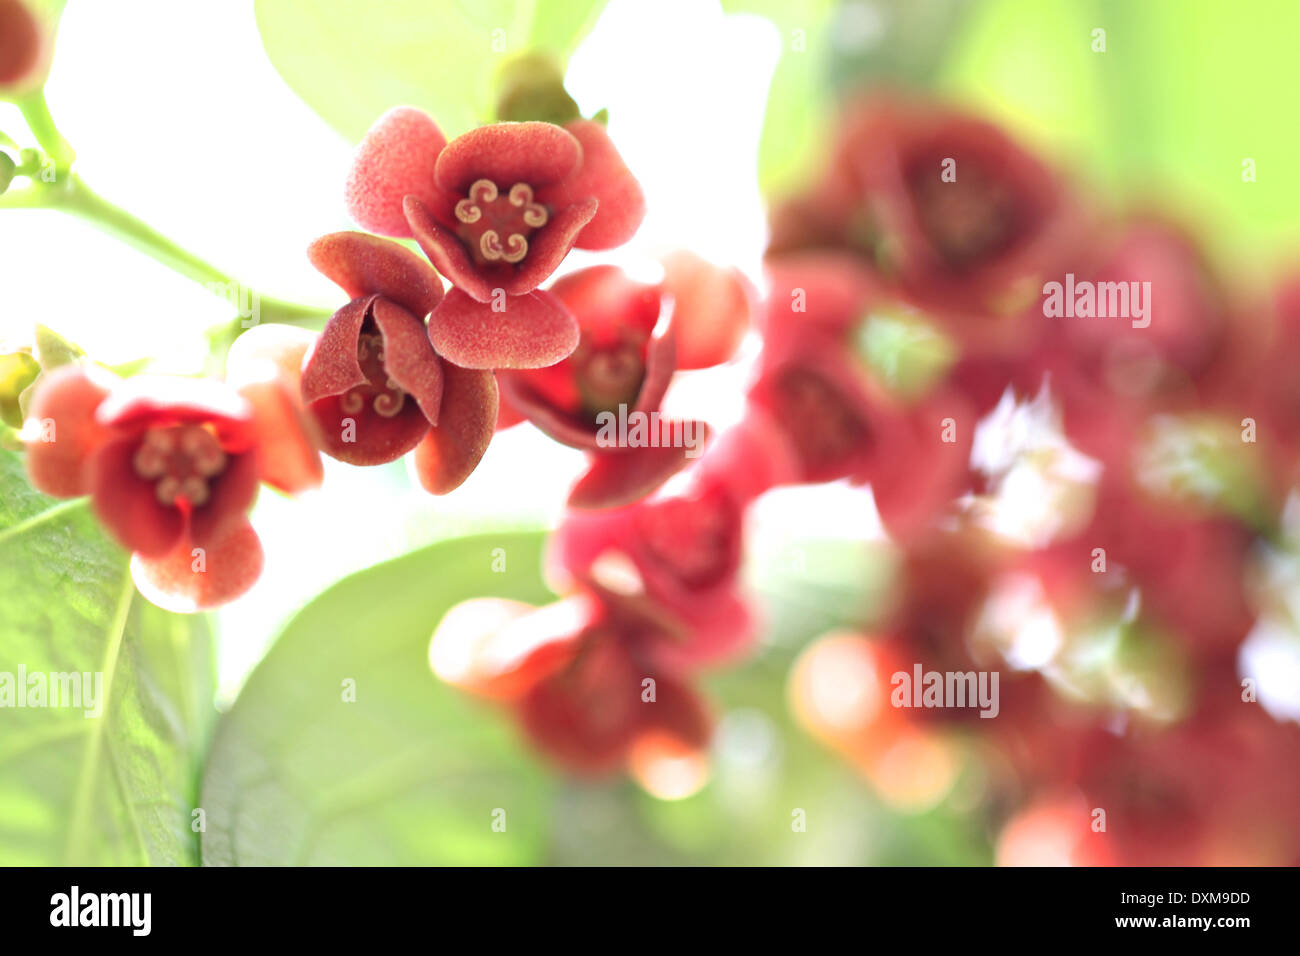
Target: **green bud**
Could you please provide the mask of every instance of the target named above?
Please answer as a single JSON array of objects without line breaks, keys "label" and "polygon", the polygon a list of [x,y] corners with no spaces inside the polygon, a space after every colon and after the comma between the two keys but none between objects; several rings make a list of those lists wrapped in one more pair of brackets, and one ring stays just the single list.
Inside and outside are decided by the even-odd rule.
[{"label": "green bud", "polygon": [[553,60],[544,54],[528,53],[509,61],[503,67],[499,76],[496,112],[498,119],[504,121],[542,121],[562,125],[580,117],[578,105],[564,88],[562,68]]}]

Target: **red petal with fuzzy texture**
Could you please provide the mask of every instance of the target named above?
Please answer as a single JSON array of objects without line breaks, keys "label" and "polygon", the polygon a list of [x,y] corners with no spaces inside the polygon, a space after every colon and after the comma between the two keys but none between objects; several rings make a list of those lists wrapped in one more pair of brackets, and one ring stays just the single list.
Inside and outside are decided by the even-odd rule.
[{"label": "red petal with fuzzy texture", "polygon": [[88,484],[94,508],[100,520],[115,538],[130,550],[152,557],[159,557],[173,550],[184,535],[186,520],[177,507],[160,503],[155,493],[155,482],[141,478],[135,471],[133,459],[140,442],[138,436],[111,440],[99,447],[91,457],[88,466]]},{"label": "red petal with fuzzy texture", "polygon": [[194,423],[211,425],[226,452],[241,452],[255,445],[257,438],[252,407],[236,390],[226,383],[215,380],[162,376],[139,376],[117,384],[96,410],[96,421],[121,433],[175,424]]},{"label": "red petal with fuzzy texture", "polygon": [[720,268],[687,251],[676,251],[663,259],[665,274],[664,287],[673,299],[672,319],[677,339],[677,369],[705,368],[727,361],[737,350],[749,327],[756,297],[755,291],[739,270]]},{"label": "red petal with fuzzy texture", "polygon": [[435,168],[440,154],[446,145],[446,140],[434,121],[422,111],[411,107],[398,107],[383,115],[369,130],[356,151],[345,189],[345,199],[350,215],[364,228],[384,235],[407,238],[411,235],[403,210],[403,198],[412,195],[435,206],[442,200],[436,185]]},{"label": "red petal with fuzzy texture", "polygon": [[539,199],[548,205],[563,206],[594,196],[598,201],[599,207],[594,217],[583,229],[576,242],[578,249],[603,250],[619,246],[631,239],[644,219],[646,208],[644,195],[638,182],[628,169],[608,135],[605,126],[597,121],[579,119],[567,124],[566,128],[583,146],[583,162],[577,172],[552,188],[539,192]]},{"label": "red petal with fuzzy texture", "polygon": [[189,537],[196,546],[206,547],[225,536],[234,526],[243,522],[258,493],[260,479],[259,456],[255,452],[232,456],[221,474],[209,482],[210,498],[203,506],[194,509],[190,515]]},{"label": "red petal with fuzzy texture", "polygon": [[193,542],[184,537],[174,549],[161,557],[149,558],[139,554],[133,555],[131,563],[132,576],[141,593],[153,603],[165,609],[181,613],[191,613],[225,604],[247,591],[260,576],[264,560],[261,544],[252,526],[246,520],[230,529],[219,539],[210,543],[197,554]]},{"label": "red petal with fuzzy texture", "polygon": [[437,677],[464,690],[498,699],[517,699],[540,681],[546,679],[574,659],[577,639],[595,616],[590,596],[577,595],[541,608],[511,600],[495,598],[472,599],[454,606],[437,626],[430,648],[430,663]]},{"label": "red petal with fuzzy texture", "polygon": [[432,428],[416,448],[413,465],[421,485],[429,492],[440,495],[454,490],[474,471],[491,441],[498,419],[498,393],[495,377],[490,370],[470,370],[446,363],[444,367],[445,386],[442,415],[436,427]]},{"label": "red petal with fuzzy texture", "polygon": [[53,422],[52,442],[38,440],[27,443],[27,467],[33,485],[42,492],[60,497],[75,497],[89,492],[86,464],[90,455],[107,437],[106,430],[96,422],[95,414],[114,381],[112,377],[78,365],[70,365],[52,371],[39,383],[28,414],[29,419]]},{"label": "red petal with fuzzy texture", "polygon": [[437,185],[448,192],[464,195],[474,182],[480,179],[489,179],[504,192],[519,183],[526,183],[535,190],[570,177],[583,161],[583,148],[573,134],[554,124],[539,122],[508,123],[491,124],[471,130],[452,140],[438,156],[435,171]]},{"label": "red petal with fuzzy texture", "polygon": [[357,299],[340,308],[327,323],[310,354],[303,369],[301,388],[303,401],[310,405],[325,397],[336,396],[367,382],[358,360],[358,341],[368,310],[378,296],[373,296],[363,299]]},{"label": "red petal with fuzzy texture", "polygon": [[[641,500],[692,460],[686,447],[660,447],[632,448],[615,453],[593,456],[590,467],[573,488],[568,499],[569,506],[581,509],[604,509],[621,507]],[[703,432],[707,441],[708,428],[703,422],[673,422],[674,434],[678,428],[691,427]]]},{"label": "red petal with fuzzy texture", "polygon": [[430,318],[428,334],[435,350],[449,361],[464,368],[488,369],[537,368],[555,364],[573,352],[580,340],[577,321],[554,295],[541,290],[504,299],[506,311],[496,311],[491,306],[475,300],[458,288],[453,288]]},{"label": "red petal with fuzzy texture", "polygon": [[585,632],[580,638],[584,643],[575,665],[533,686],[519,702],[519,712],[525,731],[542,750],[571,770],[593,774],[611,771],[620,765],[640,728],[642,709],[657,706],[641,701],[641,671],[629,657],[615,633],[597,629]]},{"label": "red petal with fuzzy texture", "polygon": [[307,417],[295,397],[282,380],[249,383],[241,387],[239,392],[252,404],[258,435],[258,446],[262,480],[287,493],[294,494],[319,486],[323,479],[323,465],[314,440],[315,422]]},{"label": "red petal with fuzzy texture", "polygon": [[429,423],[416,403],[408,401],[396,415],[389,417],[378,414],[373,408],[373,402],[367,400],[357,411],[345,411],[342,405],[342,396],[333,394],[311,404],[309,409],[317,424],[322,451],[338,460],[354,465],[367,466],[382,464],[396,460],[417,446],[429,428]]},{"label": "red petal with fuzzy texture", "polygon": [[443,375],[442,364],[432,346],[424,322],[406,310],[382,297],[373,302],[371,314],[383,338],[384,352],[384,367],[391,379],[414,399],[430,424],[437,424],[443,397]]},{"label": "red petal with fuzzy texture", "polygon": [[714,483],[726,489],[736,503],[743,507],[769,489],[799,482],[802,467],[794,447],[774,420],[759,407],[750,405],[740,423],[723,432],[710,443],[709,453],[701,459],[697,469],[700,481]]},{"label": "red petal with fuzzy texture", "polygon": [[399,244],[358,232],[337,232],[318,238],[308,248],[308,258],[319,271],[340,286],[351,300],[377,294],[399,305],[421,319],[434,309],[442,299],[444,291],[440,277],[424,259]]},{"label": "red petal with fuzzy texture", "polygon": [[504,264],[483,267],[472,260],[465,245],[456,234],[439,223],[425,204],[412,197],[405,206],[411,230],[421,248],[441,273],[447,276],[455,287],[481,302],[489,302],[499,295],[518,296],[533,291],[553,273],[571,249],[579,233],[596,212],[597,204],[593,198],[557,209],[548,223],[529,236],[529,251],[518,265]]},{"label": "red petal with fuzzy texture", "polygon": [[252,407],[258,438],[261,479],[287,493],[297,493],[320,485],[323,478],[322,462],[317,449],[316,424],[301,404],[301,370],[304,359],[318,336],[306,330],[276,323],[254,327],[238,337],[227,356],[227,382],[236,388]]}]

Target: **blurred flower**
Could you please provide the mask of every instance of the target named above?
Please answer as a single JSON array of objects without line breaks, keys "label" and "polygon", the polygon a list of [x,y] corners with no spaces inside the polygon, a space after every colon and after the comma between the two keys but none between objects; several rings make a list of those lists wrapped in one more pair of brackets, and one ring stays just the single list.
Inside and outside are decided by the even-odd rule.
[{"label": "blurred flower", "polygon": [[[620,507],[644,497],[702,452],[708,429],[704,422],[661,419],[660,404],[678,368],[702,368],[728,360],[749,322],[750,292],[740,274],[719,269],[687,254],[678,254],[662,286],[635,283],[615,266],[596,266],[562,277],[550,290],[577,319],[582,334],[577,348],[569,357],[546,369],[500,373],[503,402],[511,408],[504,425],[523,417],[556,440],[589,453],[590,467],[570,494],[569,505],[584,508]],[[672,310],[661,320],[666,297]]]},{"label": "blurred flower", "polygon": [[975,422],[969,403],[957,392],[939,386],[909,402],[887,390],[858,351],[858,336],[873,311],[891,304],[879,285],[856,261],[841,253],[800,253],[770,262],[772,284],[763,326],[764,344],[749,401],[766,412],[783,429],[800,462],[799,482],[824,482],[844,478],[871,485],[883,523],[896,536],[908,536],[934,519],[969,483],[969,457]]},{"label": "blurred flower", "polygon": [[888,286],[925,309],[967,349],[976,352],[1024,351],[1044,329],[1038,298],[1044,280],[1054,274],[1084,233],[1078,208],[1055,173],[993,125],[924,101],[879,95],[850,102],[842,115],[827,167],[817,185],[775,211],[769,257],[806,249],[838,249],[852,252]]},{"label": "blurred flower", "polygon": [[50,13],[50,4],[35,5],[25,0],[0,0],[0,99],[16,99],[40,87],[44,82],[49,70],[60,4]]},{"label": "blurred flower", "polygon": [[684,797],[703,784],[708,774],[704,754],[711,732],[711,719],[694,691],[673,674],[653,662],[651,650],[662,638],[654,621],[605,602],[593,592],[580,591],[560,602],[541,608],[494,598],[475,599],[453,607],[437,627],[430,650],[431,667],[440,678],[468,691],[496,699],[512,709],[532,743],[569,771],[584,774],[603,774],[625,768],[658,797]]},{"label": "blurred flower", "polygon": [[293,406],[286,386],[275,378],[240,388],[210,380],[146,377],[121,380],[78,364],[57,369],[42,380],[30,407],[29,425],[39,432],[28,439],[28,470],[36,488],[62,498],[89,494],[97,515],[112,535],[133,552],[131,568],[138,587],[154,602],[174,610],[190,611],[222,604],[244,592],[259,576],[262,565],[261,545],[246,517],[263,479],[291,493],[318,485],[321,475],[319,458],[306,433],[292,430],[297,420],[284,412]]}]

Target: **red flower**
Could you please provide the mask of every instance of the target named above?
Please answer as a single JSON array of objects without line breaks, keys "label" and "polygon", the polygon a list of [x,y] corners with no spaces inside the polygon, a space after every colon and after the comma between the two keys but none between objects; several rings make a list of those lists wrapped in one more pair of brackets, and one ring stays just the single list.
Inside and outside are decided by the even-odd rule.
[{"label": "red flower", "polygon": [[0,0],[0,96],[16,97],[40,86],[48,72],[52,43],[52,26],[44,21],[24,0]]},{"label": "red flower", "polygon": [[57,369],[38,389],[29,416],[41,423],[42,436],[28,443],[28,469],[36,488],[63,498],[89,494],[96,513],[113,536],[133,552],[132,573],[143,594],[166,608],[187,611],[223,604],[247,590],[260,574],[263,552],[247,517],[262,479],[292,493],[317,485],[321,479],[320,460],[295,414],[288,389],[276,378],[249,382],[240,388],[210,380],[143,377],[121,381],[77,365]]},{"label": "red flower", "polygon": [[[1126,399],[1163,391],[1167,393],[1199,380],[1223,355],[1231,316],[1227,294],[1201,251],[1185,231],[1155,216],[1139,215],[1115,228],[1086,253],[1086,260],[1073,270],[1075,284],[1090,280],[1100,300],[1105,283],[1119,283],[1132,314],[1136,303],[1129,294],[1141,292],[1144,315],[1113,318],[1073,318],[1075,302],[1068,302],[1068,316],[1052,318],[1074,364]],[[1066,275],[1051,276],[1066,289]]]},{"label": "red flower", "polygon": [[771,264],[772,289],[765,314],[764,341],[756,379],[749,394],[750,403],[766,411],[784,431],[800,462],[799,481],[817,483],[843,479],[872,484],[881,518],[894,535],[907,535],[924,526],[966,487],[975,416],[960,393],[939,389],[910,407],[886,392],[858,355],[854,336],[872,309],[890,303],[877,283],[851,258],[841,254],[811,253],[788,256]]},{"label": "red flower", "polygon": [[497,389],[492,371],[463,368],[438,358],[422,319],[443,300],[443,288],[437,273],[418,256],[393,243],[362,233],[329,234],[313,243],[308,254],[315,266],[354,298],[332,316],[302,369],[302,396],[319,425],[323,451],[350,464],[373,465],[394,460],[415,449],[415,470],[423,487],[438,495],[455,489],[474,470],[490,442],[497,415]]},{"label": "red flower", "polygon": [[788,450],[763,419],[755,418],[726,433],[686,478],[685,487],[671,494],[662,494],[624,508],[597,512],[570,512],[551,538],[548,566],[556,587],[562,591],[578,587],[602,593],[607,603],[634,615],[659,622],[659,632],[667,636],[646,649],[655,661],[677,670],[714,664],[747,651],[756,635],[756,624],[739,582],[745,510],[752,498],[781,480],[792,467]]},{"label": "red flower", "polygon": [[[348,183],[347,201],[354,218],[367,228],[387,235],[416,238],[428,257],[461,293],[451,295],[430,323],[441,353],[462,364],[484,367],[541,367],[559,359],[552,351],[520,351],[529,344],[526,336],[494,348],[489,338],[481,337],[470,354],[455,349],[467,324],[497,330],[512,323],[530,328],[541,316],[552,327],[560,324],[549,299],[528,303],[519,317],[499,314],[520,307],[503,299],[529,296],[557,267],[572,247],[607,250],[630,239],[644,216],[643,194],[599,123],[579,118],[562,127],[544,122],[500,123],[473,129],[448,143],[429,116],[412,108],[398,108],[382,116],[360,145]],[[444,324],[453,324],[458,331],[443,331]]]},{"label": "red flower", "polygon": [[1044,331],[1039,298],[1044,278],[1054,273],[1083,233],[1077,209],[1055,174],[994,126],[926,103],[880,98],[855,102],[846,110],[829,168],[820,185],[777,214],[770,254],[810,248],[839,248],[856,252],[891,286],[938,317],[967,348],[1021,351]]},{"label": "red flower", "polygon": [[[582,333],[577,349],[566,359],[546,369],[501,373],[502,403],[559,442],[588,452],[592,464],[573,490],[568,503],[581,508],[616,508],[644,497],[699,454],[708,430],[704,422],[660,419],[660,405],[676,370],[716,365],[731,357],[749,323],[750,289],[738,272],[719,269],[689,254],[681,252],[670,261],[662,286],[636,284],[615,266],[595,266],[558,279],[550,291],[577,320]],[[660,320],[666,294],[672,303],[670,316]]]},{"label": "red flower", "polygon": [[543,608],[492,598],[471,600],[452,609],[438,626],[429,652],[436,675],[457,686],[501,701],[514,710],[525,732],[537,747],[567,769],[582,774],[599,774],[625,768],[657,796],[683,796],[702,785],[706,771],[703,752],[711,732],[709,717],[695,692],[678,678],[653,663],[645,650],[661,641],[653,622],[608,605],[592,594],[583,592]]}]

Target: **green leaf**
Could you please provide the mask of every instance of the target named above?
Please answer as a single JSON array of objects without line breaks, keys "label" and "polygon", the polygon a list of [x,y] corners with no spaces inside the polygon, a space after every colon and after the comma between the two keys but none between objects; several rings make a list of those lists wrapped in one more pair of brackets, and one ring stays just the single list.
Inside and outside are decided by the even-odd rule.
[{"label": "green leaf", "polygon": [[[1288,0],[1263,0],[1250,6],[1249,16],[1232,3],[1187,3],[1183,0],[1095,0],[1091,3],[1043,3],[1038,0],[989,0],[971,11],[970,26],[945,70],[944,87],[960,94],[963,101],[1007,124],[1084,180],[1084,188],[1100,183],[1140,205],[1155,202],[1205,228],[1203,237],[1234,262],[1257,262],[1259,251],[1291,241],[1300,211],[1300,181],[1292,172],[1300,144],[1300,124],[1291,121],[1288,92],[1296,87],[1294,38],[1300,30],[1300,6]],[[1256,161],[1257,182],[1243,182],[1243,160]],[[1105,52],[1094,52],[1094,30],[1105,30]]]},{"label": "green leaf", "polygon": [[603,0],[519,2],[512,0],[461,0],[435,4],[424,0],[386,0],[381,6],[344,0],[256,0],[256,17],[266,52],[285,81],[323,119],[350,140],[359,140],[373,122],[388,109],[402,105],[418,106],[430,113],[449,137],[490,118],[495,70],[510,56],[541,48],[563,59],[570,54],[603,5]]},{"label": "green leaf", "polygon": [[214,719],[215,668],[206,621],[163,612],[137,596],[128,571],[128,555],[105,536],[83,499],[56,501],[36,492],[26,482],[20,455],[0,450],[0,701],[5,701],[3,682],[14,696],[19,669],[52,688],[51,674],[92,674],[86,688],[93,691],[98,673],[101,716],[85,716],[85,707],[16,707],[17,695],[0,708],[0,865],[197,865],[198,838],[191,828],[201,763]]},{"label": "green leaf", "polygon": [[[436,624],[451,606],[470,597],[493,595],[542,604],[550,598],[540,577],[542,534],[488,534],[440,543],[345,578],[304,607],[287,625],[220,724],[204,780],[203,801],[209,827],[202,840],[205,865],[531,864],[540,860],[549,826],[549,780],[523,751],[515,730],[497,710],[436,681],[427,664],[428,645]],[[493,832],[493,813],[505,810],[506,831]],[[503,573],[492,570],[498,559],[506,562]],[[347,688],[355,688],[355,700],[345,700]]]},{"label": "green leaf", "polygon": [[723,10],[728,13],[750,13],[764,16],[776,26],[780,35],[780,54],[769,91],[759,149],[759,183],[764,193],[795,191],[815,168],[824,151],[818,147],[825,137],[832,106],[829,96],[829,69],[831,42],[829,18],[836,5],[835,0],[723,0]]}]

